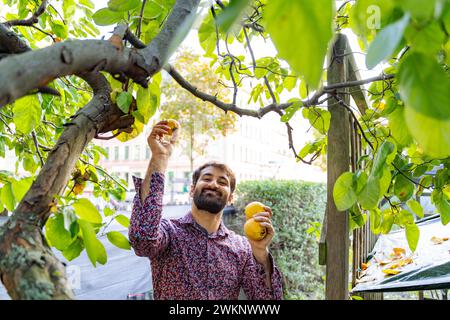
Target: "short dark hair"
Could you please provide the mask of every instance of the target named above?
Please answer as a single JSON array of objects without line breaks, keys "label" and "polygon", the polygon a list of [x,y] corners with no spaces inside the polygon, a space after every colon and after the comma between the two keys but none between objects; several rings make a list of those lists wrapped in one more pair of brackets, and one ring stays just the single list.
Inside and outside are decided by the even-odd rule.
[{"label": "short dark hair", "polygon": [[212,167],[218,168],[224,171],[228,177],[230,181],[230,185],[231,193],[233,193],[235,189],[236,185],[236,180],[234,172],[233,172],[229,166],[223,163],[214,161],[211,161],[204,164],[198,168],[193,172],[193,176],[192,178],[194,187],[195,186],[198,180],[203,169],[204,169],[211,166]]}]

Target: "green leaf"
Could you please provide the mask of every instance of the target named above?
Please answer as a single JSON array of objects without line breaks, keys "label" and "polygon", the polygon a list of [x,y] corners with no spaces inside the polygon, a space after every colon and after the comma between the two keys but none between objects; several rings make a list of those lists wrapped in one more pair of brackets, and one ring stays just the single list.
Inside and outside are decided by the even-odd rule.
[{"label": "green leaf", "polygon": [[391,209],[390,208],[388,209],[383,211],[382,214],[382,221],[380,225],[380,230],[382,234],[388,234],[390,231],[394,222],[395,217],[394,216]]},{"label": "green leaf", "polygon": [[115,209],[112,209],[108,207],[105,207],[103,212],[105,216],[110,216],[114,214],[115,213]]},{"label": "green leaf", "polygon": [[425,27],[419,30],[412,27],[410,33],[406,32],[405,36],[410,43],[411,43],[411,47],[415,52],[419,52],[430,55],[433,57],[438,53],[442,46],[446,38],[446,37],[441,27],[437,21],[434,21]]},{"label": "green leaf", "polygon": [[33,178],[32,177],[28,177],[20,180],[12,181],[12,184],[11,184],[14,196],[16,202],[20,202],[21,201],[23,197],[30,188],[32,184],[33,180]]},{"label": "green leaf", "polygon": [[299,1],[271,0],[267,4],[264,14],[264,19],[266,23],[266,29],[279,53],[280,57],[286,60],[295,71],[303,76],[308,83],[313,89],[318,87],[321,78],[323,65],[327,51],[328,45],[333,35],[333,30],[332,25],[335,9],[333,0]]},{"label": "green leaf", "polygon": [[374,162],[372,167],[371,174],[375,177],[381,178],[381,177],[383,173],[383,169],[385,166],[387,157],[393,152],[395,147],[393,143],[387,140],[385,140],[377,151]]},{"label": "green leaf", "polygon": [[30,133],[33,129],[39,125],[41,117],[42,111],[40,104],[36,95],[29,95],[19,99],[15,101],[13,108],[13,120],[17,130],[21,132],[26,135]]},{"label": "green leaf", "polygon": [[407,210],[401,210],[396,216],[394,222],[399,225],[402,226],[407,226],[405,225],[410,224],[414,223],[414,217],[412,213]]},{"label": "green leaf", "polygon": [[119,215],[115,217],[115,220],[123,226],[127,228],[129,228],[130,223],[130,219],[127,217],[121,214],[119,214]]},{"label": "green leaf", "polygon": [[95,206],[87,199],[85,198],[80,198],[75,201],[72,205],[73,209],[74,207],[75,212],[80,218],[93,223],[102,223],[102,217]]},{"label": "green leaf", "polygon": [[369,211],[370,225],[371,231],[375,234],[379,234],[380,232],[381,218],[381,214],[379,209],[377,208],[374,209]]},{"label": "green leaf", "polygon": [[144,124],[148,123],[149,119],[156,113],[158,106],[158,100],[151,92],[151,87],[145,88],[139,87],[137,91],[136,101],[137,105],[137,109],[139,113],[143,118],[143,122]]},{"label": "green leaf", "polygon": [[282,117],[281,115],[280,121],[284,122],[288,122],[300,108],[301,108],[302,104],[301,100],[296,100],[298,99],[294,100],[288,101],[293,103],[291,104],[293,105],[289,106],[285,111],[285,113]]},{"label": "green leaf", "polygon": [[301,81],[300,83],[299,90],[299,94],[302,99],[306,99],[308,95],[308,90],[306,81]]},{"label": "green leaf", "polygon": [[357,196],[358,201],[363,208],[366,209],[373,209],[377,206],[380,194],[380,181],[376,178],[370,175],[368,180],[366,184],[361,191]]},{"label": "green leaf", "polygon": [[84,248],[83,243],[83,241],[79,238],[78,238],[70,244],[67,248],[62,251],[63,256],[69,261],[70,261],[78,257],[81,253]]},{"label": "green leaf", "polygon": [[205,51],[208,54],[210,54],[215,50],[216,46],[216,32],[214,19],[209,15],[204,20],[200,26],[198,33],[199,41],[201,46]]},{"label": "green leaf", "polygon": [[293,76],[288,76],[284,78],[283,82],[283,86],[286,90],[291,91],[295,86],[297,82],[297,77]]},{"label": "green leaf", "polygon": [[392,55],[399,44],[403,36],[404,31],[409,21],[410,16],[406,14],[399,20],[382,29],[377,35],[371,44],[368,50],[366,57],[366,65],[368,69],[372,69],[381,62]]},{"label": "green leaf", "polygon": [[399,87],[401,95],[406,104],[405,115],[405,120],[412,135],[419,143],[422,146],[425,153],[433,157],[440,158],[444,158],[450,155],[450,118],[450,96],[447,89],[450,88],[450,79],[439,65],[436,60],[420,53],[410,53],[400,65],[399,76]]},{"label": "green leaf", "polygon": [[324,134],[325,135],[328,131],[330,124],[331,117],[331,113],[327,110],[323,110],[319,108],[313,107],[314,108],[310,108],[308,115],[308,119],[311,125],[322,134]]},{"label": "green leaf", "polygon": [[92,264],[95,266],[97,261],[101,264],[105,264],[107,260],[107,256],[106,251],[102,243],[97,239],[93,226],[87,221],[80,219],[78,222],[82,232],[84,244],[89,258]]},{"label": "green leaf", "polygon": [[389,124],[388,125],[391,131],[392,135],[396,141],[400,146],[407,146],[413,142],[412,137],[409,131],[407,123],[405,117],[405,106],[397,106],[393,112],[388,115]]},{"label": "green leaf", "polygon": [[386,165],[383,170],[383,173],[381,179],[379,180],[380,186],[380,191],[379,198],[382,198],[388,191],[391,183],[392,177],[392,175],[390,170]]},{"label": "green leaf", "polygon": [[218,25],[224,33],[228,33],[231,27],[237,23],[241,18],[249,4],[250,0],[230,0],[229,5],[218,15],[216,20]]},{"label": "green leaf", "polygon": [[159,17],[163,12],[163,8],[157,3],[154,1],[150,1],[146,3],[144,10],[144,17],[147,19],[155,19]]},{"label": "green leaf", "polygon": [[59,213],[54,216],[48,219],[45,225],[45,229],[46,233],[45,234],[46,238],[52,246],[59,250],[65,250],[72,242],[72,237],[70,232],[65,229],[64,222],[64,218],[63,214]]},{"label": "green leaf", "polygon": [[424,217],[424,213],[423,208],[419,202],[413,199],[411,199],[407,201],[407,206],[411,209],[414,214],[420,218],[422,218]]},{"label": "green leaf", "polygon": [[110,242],[116,246],[122,249],[130,250],[131,248],[131,246],[127,238],[121,233],[117,231],[112,231],[107,233],[107,237]]},{"label": "green leaf", "polygon": [[437,208],[437,212],[441,214],[441,220],[443,225],[447,225],[450,221],[450,205],[449,200],[447,200],[442,191],[436,189],[434,190],[433,190],[431,198],[432,202],[436,207]]},{"label": "green leaf", "polygon": [[95,9],[95,4],[90,0],[79,0],[79,4],[83,5],[91,9]]},{"label": "green leaf", "polygon": [[395,179],[394,186],[394,191],[395,195],[399,198],[400,201],[406,201],[412,197],[415,188],[413,182],[412,182],[403,175],[399,173],[396,177]]},{"label": "green leaf", "polygon": [[407,240],[409,247],[413,253],[416,250],[420,235],[420,231],[417,225],[415,224],[407,224],[405,228],[405,231]]},{"label": "green leaf", "polygon": [[11,183],[6,183],[1,190],[1,195],[0,199],[3,205],[8,211],[13,212],[16,204],[15,198],[13,192]]},{"label": "green leaf", "polygon": [[353,206],[357,199],[357,196],[355,192],[354,185],[354,174],[350,172],[345,172],[338,178],[334,186],[333,191],[333,196],[336,206],[339,211],[344,211],[348,209]]},{"label": "green leaf", "polygon": [[73,16],[75,14],[76,8],[76,4],[74,0],[64,0],[62,5],[64,16],[64,18],[70,20]]},{"label": "green leaf", "polygon": [[112,0],[108,1],[108,8],[112,10],[112,11],[121,12],[132,10],[136,8],[141,4],[141,0]]},{"label": "green leaf", "polygon": [[435,10],[436,0],[425,0],[427,1],[419,0],[397,0],[397,2],[402,9],[410,13],[412,17],[422,20],[429,19],[433,14]]},{"label": "green leaf", "polygon": [[68,36],[68,26],[61,21],[56,20],[52,20],[50,23],[51,28],[54,34],[58,37],[62,39],[66,39]]},{"label": "green leaf", "polygon": [[133,98],[131,94],[129,92],[123,91],[123,92],[118,93],[116,103],[117,101],[117,106],[121,109],[123,113],[128,114],[130,105],[131,105]]},{"label": "green leaf", "polygon": [[32,155],[26,155],[23,160],[23,162],[22,164],[24,169],[32,174],[34,174],[39,166],[39,164]]},{"label": "green leaf", "polygon": [[106,26],[118,23],[119,22],[123,19],[123,13],[121,12],[116,12],[111,10],[107,8],[102,8],[95,12],[92,17],[95,23],[100,26]]}]

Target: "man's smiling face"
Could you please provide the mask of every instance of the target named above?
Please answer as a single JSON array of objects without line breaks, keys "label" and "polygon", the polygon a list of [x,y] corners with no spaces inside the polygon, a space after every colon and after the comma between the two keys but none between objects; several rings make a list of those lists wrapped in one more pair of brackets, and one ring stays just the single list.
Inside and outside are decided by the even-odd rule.
[{"label": "man's smiling face", "polygon": [[212,166],[208,166],[201,171],[200,176],[195,186],[191,186],[191,195],[193,198],[194,203],[199,210],[203,210],[215,214],[220,213],[223,209],[232,199],[230,184],[230,179],[222,169]]}]

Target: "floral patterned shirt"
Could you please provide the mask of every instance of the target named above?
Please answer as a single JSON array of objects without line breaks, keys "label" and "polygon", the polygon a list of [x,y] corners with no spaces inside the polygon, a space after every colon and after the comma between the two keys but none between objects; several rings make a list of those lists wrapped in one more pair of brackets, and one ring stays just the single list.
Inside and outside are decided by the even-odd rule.
[{"label": "floral patterned shirt", "polygon": [[273,272],[271,278],[272,290],[265,285],[265,271],[263,265],[257,262],[252,253],[250,245],[246,238],[236,234],[221,223],[217,232],[210,234],[193,219],[190,211],[184,217],[170,220],[162,218],[162,204],[164,188],[164,174],[155,171],[151,177],[150,193],[142,204],[140,197],[140,190],[143,180],[139,178],[133,177],[136,193],[134,200],[129,231],[129,238],[136,255],[150,258],[152,272],[154,295],[154,299],[187,300],[205,299],[210,300],[225,300],[238,299],[241,287],[249,300],[271,300],[282,299],[282,277],[279,269],[275,266],[272,255],[269,254]]}]

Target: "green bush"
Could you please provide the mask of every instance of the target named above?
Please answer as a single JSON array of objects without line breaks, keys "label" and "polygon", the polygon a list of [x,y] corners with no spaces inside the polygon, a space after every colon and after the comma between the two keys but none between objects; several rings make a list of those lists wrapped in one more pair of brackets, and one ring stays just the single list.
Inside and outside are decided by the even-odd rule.
[{"label": "green bush", "polygon": [[239,213],[224,218],[225,224],[232,230],[239,234],[243,235],[243,225],[245,221],[245,215],[243,211],[246,204],[253,201],[259,201],[272,208],[274,214],[272,218],[276,233],[270,248],[276,263],[283,275],[284,289],[284,299],[324,299],[324,268],[318,264],[318,238],[326,204],[326,185],[299,181],[280,181],[266,180],[264,181],[251,181],[240,183],[237,187],[235,196],[236,200],[234,204]]}]

